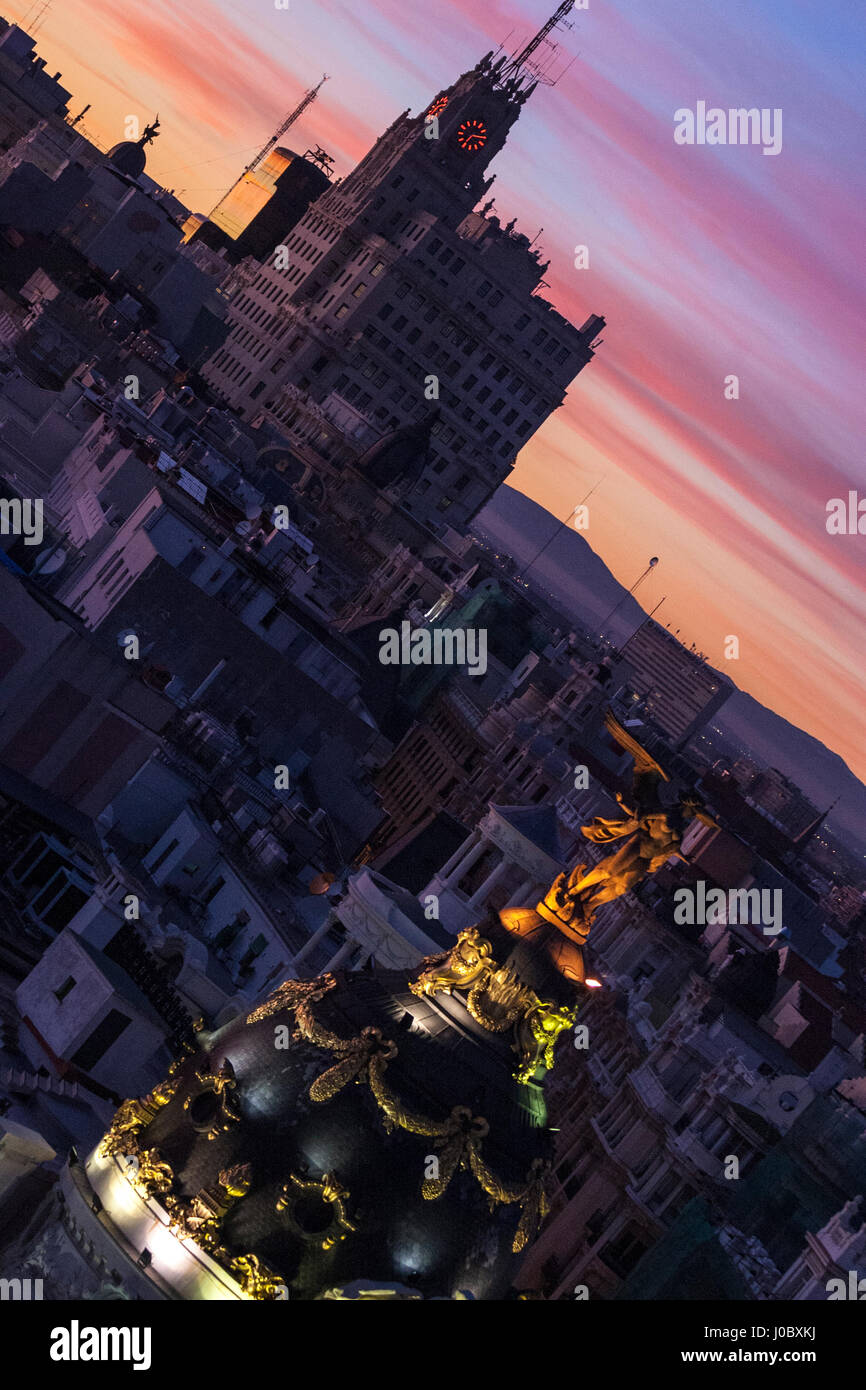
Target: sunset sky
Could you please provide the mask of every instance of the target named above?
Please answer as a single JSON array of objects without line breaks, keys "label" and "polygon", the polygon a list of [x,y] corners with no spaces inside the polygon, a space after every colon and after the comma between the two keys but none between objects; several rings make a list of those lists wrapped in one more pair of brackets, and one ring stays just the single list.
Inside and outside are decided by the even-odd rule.
[{"label": "sunset sky", "polygon": [[[539,241],[550,261],[548,298],[577,324],[596,311],[609,321],[598,356],[573,384],[566,404],[524,449],[509,482],[562,517],[599,478],[584,536],[626,586],[655,554],[662,560],[639,594],[646,608],[667,596],[659,615],[748,692],[821,739],[866,779],[866,636],[865,535],[830,536],[825,525],[827,500],[866,488],[862,449],[866,397],[858,351],[866,307],[862,273],[864,188],[862,79],[854,60],[864,41],[853,2],[824,6],[792,0],[591,0],[561,35],[557,72],[576,59],[555,88],[538,88],[494,165],[496,212]],[[301,95],[327,71],[331,79],[286,143],[299,150],[320,142],[344,175],[400,111],[425,109],[431,96],[500,42],[516,51],[556,6],[555,0],[293,0],[285,11],[266,0],[55,0],[36,30],[39,52],[72,92],[71,110],[92,104],[83,124],[105,146],[123,138],[125,117],[160,115],[163,136],[148,150],[148,171],[196,211],[207,211]],[[681,146],[673,142],[674,111],[702,100],[719,107],[782,108],[784,146],[775,158],[755,147]],[[43,3],[6,2],[2,13],[29,28]],[[739,376],[740,400],[724,399],[726,375]],[[740,660],[724,660],[727,636],[739,636]],[[589,269],[574,269],[574,247],[589,247]]]}]

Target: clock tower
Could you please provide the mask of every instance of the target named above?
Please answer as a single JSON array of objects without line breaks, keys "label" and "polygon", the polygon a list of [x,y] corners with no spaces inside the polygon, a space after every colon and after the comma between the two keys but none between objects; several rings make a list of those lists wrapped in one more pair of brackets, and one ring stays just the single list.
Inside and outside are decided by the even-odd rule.
[{"label": "clock tower", "polygon": [[533,56],[574,6],[566,0],[516,57],[490,52],[449,86],[429,96],[418,112],[399,115],[349,175],[329,187],[286,234],[279,256],[245,268],[231,297],[228,338],[202,370],[211,387],[252,425],[275,425],[314,470],[331,468],[336,479],[348,464],[363,473],[375,445],[409,428],[425,441],[414,470],[405,470],[389,489],[409,513],[428,526],[461,530],[507,476],[519,451],[563,400],[568,386],[592,357],[603,319],[592,314],[577,328],[541,296],[547,263],[539,246],[490,211],[491,167],[534,89],[550,80]]}]

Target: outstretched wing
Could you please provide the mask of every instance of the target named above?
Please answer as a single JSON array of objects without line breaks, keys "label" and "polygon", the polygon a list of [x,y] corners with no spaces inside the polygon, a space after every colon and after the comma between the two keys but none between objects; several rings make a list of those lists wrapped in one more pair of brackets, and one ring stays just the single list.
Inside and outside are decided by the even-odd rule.
[{"label": "outstretched wing", "polygon": [[660,765],[637,741],[623,726],[616,718],[611,709],[608,709],[605,714],[604,722],[607,729],[614,737],[618,743],[632,754],[636,773],[656,772],[666,781],[670,781],[670,777]]}]

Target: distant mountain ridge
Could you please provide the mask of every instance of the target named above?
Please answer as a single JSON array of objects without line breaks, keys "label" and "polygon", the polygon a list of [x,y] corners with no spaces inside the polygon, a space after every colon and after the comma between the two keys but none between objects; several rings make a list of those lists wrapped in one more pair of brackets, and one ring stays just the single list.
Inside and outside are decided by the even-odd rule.
[{"label": "distant mountain ridge", "polygon": [[[646,616],[644,609],[624,589],[579,531],[565,526],[555,535],[561,523],[545,509],[504,483],[474,521],[472,530],[526,565],[549,540],[549,544],[533,567],[529,577],[533,587],[548,595],[582,626],[595,633],[603,623],[611,636],[622,641]],[[828,821],[828,828],[866,849],[866,789],[840,756],[814,737],[738,689],[726,702],[715,721],[725,732],[754,751],[755,755],[791,778],[822,810],[839,799]],[[622,600],[609,624],[607,615]]]}]

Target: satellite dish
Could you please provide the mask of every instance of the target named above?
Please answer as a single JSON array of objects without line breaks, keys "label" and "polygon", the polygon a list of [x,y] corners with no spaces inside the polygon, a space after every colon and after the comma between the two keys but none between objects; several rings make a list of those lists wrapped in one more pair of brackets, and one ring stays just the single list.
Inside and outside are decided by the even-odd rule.
[{"label": "satellite dish", "polygon": [[36,558],[33,568],[32,573],[48,575],[56,574],[63,566],[67,557],[66,551],[62,547],[42,550]]}]

